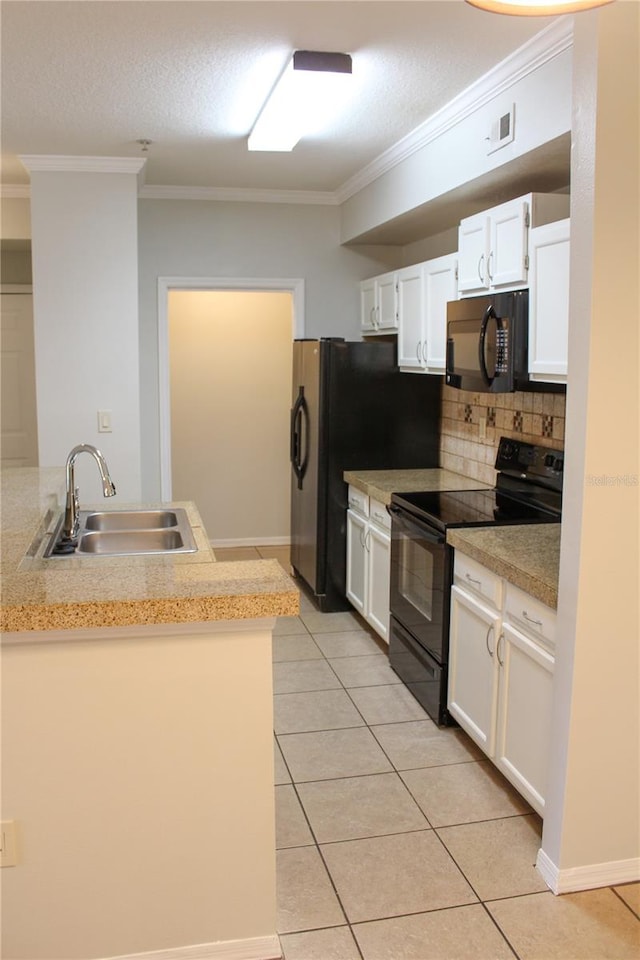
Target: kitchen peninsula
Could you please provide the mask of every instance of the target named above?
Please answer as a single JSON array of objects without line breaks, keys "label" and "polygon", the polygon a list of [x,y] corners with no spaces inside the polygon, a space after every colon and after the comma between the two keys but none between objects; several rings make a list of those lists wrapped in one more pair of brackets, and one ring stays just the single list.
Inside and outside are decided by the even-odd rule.
[{"label": "kitchen peninsula", "polygon": [[16,865],[3,870],[3,955],[28,959],[120,957],[203,945],[216,957],[232,947],[237,958],[279,956],[275,924],[275,847],[272,722],[271,635],[276,616],[298,614],[298,591],[275,560],[216,563],[196,508],[186,504],[198,551],[178,556],[58,558],[44,561],[25,554],[60,503],[65,476],[63,469],[14,469],[2,474],[2,591],[3,821],[12,822],[16,840]]}]

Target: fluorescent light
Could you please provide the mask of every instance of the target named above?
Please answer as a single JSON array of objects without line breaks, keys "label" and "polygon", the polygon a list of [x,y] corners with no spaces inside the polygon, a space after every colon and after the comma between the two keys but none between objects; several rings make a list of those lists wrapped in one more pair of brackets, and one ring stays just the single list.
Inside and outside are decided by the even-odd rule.
[{"label": "fluorescent light", "polygon": [[352,72],[352,62],[349,54],[306,51],[295,51],[264,106],[248,138],[248,149],[252,151],[291,151],[302,136],[324,129],[343,99],[345,87]]},{"label": "fluorescent light", "polygon": [[570,14],[604,5],[613,2],[613,0],[466,0],[471,5],[490,12],[512,15],[529,16],[544,16],[566,14]]}]

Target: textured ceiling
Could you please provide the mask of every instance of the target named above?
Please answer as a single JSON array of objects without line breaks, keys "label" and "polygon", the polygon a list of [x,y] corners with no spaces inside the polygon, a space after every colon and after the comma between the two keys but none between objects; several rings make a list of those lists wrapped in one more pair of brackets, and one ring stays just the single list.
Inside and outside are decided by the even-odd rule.
[{"label": "textured ceiling", "polygon": [[[28,175],[17,157],[21,154],[53,154],[87,156],[141,156],[137,138],[152,139],[145,174],[145,184],[246,189],[334,191],[549,23],[545,18],[514,18],[484,13],[459,0],[367,0],[316,2],[309,0],[216,2],[211,0],[1,0],[2,56],[2,183],[28,183]],[[245,140],[268,91],[294,48],[351,52],[354,63],[354,94],[341,106],[330,134],[301,142],[290,154],[248,153]]]}]

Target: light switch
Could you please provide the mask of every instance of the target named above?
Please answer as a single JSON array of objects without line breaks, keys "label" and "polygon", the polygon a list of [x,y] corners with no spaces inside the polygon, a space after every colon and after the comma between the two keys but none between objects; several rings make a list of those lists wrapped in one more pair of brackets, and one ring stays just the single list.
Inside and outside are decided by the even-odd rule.
[{"label": "light switch", "polygon": [[0,825],[0,866],[4,867],[17,865],[16,839],[15,832],[15,821],[2,821]]},{"label": "light switch", "polygon": [[107,410],[98,410],[98,432],[105,433],[112,432],[111,411]]}]

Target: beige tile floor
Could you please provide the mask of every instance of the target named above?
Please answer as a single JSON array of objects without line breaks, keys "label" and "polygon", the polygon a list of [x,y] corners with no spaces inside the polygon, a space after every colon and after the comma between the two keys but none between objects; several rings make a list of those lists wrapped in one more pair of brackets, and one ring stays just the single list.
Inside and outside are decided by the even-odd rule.
[{"label": "beige tile floor", "polygon": [[[299,617],[279,618],[274,635],[274,717],[275,737],[278,893],[278,927],[285,960],[617,960],[640,960],[640,883],[554,897],[534,868],[542,822],[460,730],[437,728],[389,668],[384,646],[355,613],[321,614],[304,594]],[[215,550],[219,558],[275,557],[289,571],[286,547]]]}]

